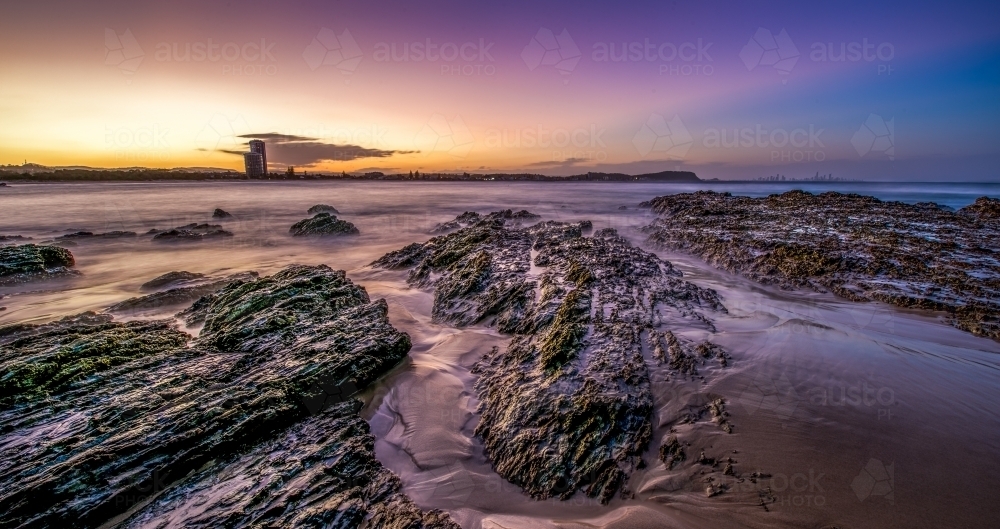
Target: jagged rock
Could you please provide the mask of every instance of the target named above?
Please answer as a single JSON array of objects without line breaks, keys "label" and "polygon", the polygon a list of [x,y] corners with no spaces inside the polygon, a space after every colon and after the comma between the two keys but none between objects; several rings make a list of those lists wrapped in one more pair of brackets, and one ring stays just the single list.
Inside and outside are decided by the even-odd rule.
[{"label": "jagged rock", "polygon": [[78,272],[69,269],[76,264],[74,258],[70,251],[60,247],[29,244],[24,245],[6,246],[0,247],[0,284],[5,284],[77,274]]},{"label": "jagged rock", "polygon": [[[178,286],[143,296],[133,297],[108,307],[105,311],[113,314],[142,313],[189,304],[207,295],[211,294],[236,281],[250,281],[258,277],[257,272],[246,272],[214,280],[209,280],[183,286]],[[161,276],[154,281],[165,276]]]},{"label": "jagged rock", "polygon": [[[422,513],[410,500],[400,493],[401,484],[396,476],[381,466],[374,456],[374,439],[365,420],[358,416],[358,400],[338,404],[292,427],[246,454],[233,458],[189,478],[185,486],[172,489],[131,517],[121,528],[157,527],[168,524],[192,528],[215,529],[223,520],[226,527],[362,527],[369,516],[368,527],[428,528],[432,527],[457,528],[447,515],[437,511]],[[186,505],[207,503],[208,509],[186,509]],[[257,491],[258,484],[267,484],[267,494],[262,497]],[[216,499],[224,493],[226,501]]]},{"label": "jagged rock", "polygon": [[660,217],[644,229],[649,236],[649,242],[663,248],[689,252],[718,267],[741,274],[753,280],[788,288],[805,287],[833,293],[853,301],[879,301],[899,306],[950,312],[953,325],[975,334],[1000,339],[1000,270],[996,265],[1000,238],[1000,225],[996,224],[997,200],[984,197],[955,213],[942,208],[883,201],[869,196],[828,192],[816,195],[797,190],[762,198],[736,197],[726,193],[701,191],[658,197],[648,204]]},{"label": "jagged rock", "polygon": [[199,280],[205,277],[204,274],[187,272],[188,271],[172,271],[157,277],[141,285],[139,291],[153,291],[161,289],[165,287],[172,287],[184,285],[196,280]]},{"label": "jagged rock", "polygon": [[233,233],[222,229],[221,225],[191,223],[187,225],[165,231],[151,230],[147,234],[154,234],[153,240],[161,242],[184,241],[199,241],[208,239],[233,236]]},{"label": "jagged rock", "polygon": [[[433,234],[446,233],[470,226],[482,220],[482,216],[475,212],[465,212],[450,221],[438,224],[429,232]],[[490,214],[495,218],[501,218],[514,221],[516,223],[521,223],[539,220],[540,216],[524,210],[516,212],[508,209]]]},{"label": "jagged rock", "polygon": [[[178,524],[206,527],[355,526],[358,519],[381,520],[385,527],[457,527],[441,512],[422,513],[400,493],[398,481],[375,460],[367,425],[356,414],[358,402],[342,400],[318,409],[306,405],[331,384],[364,387],[398,363],[409,351],[409,337],[389,325],[385,300],[371,301],[365,291],[329,267],[293,265],[269,277],[232,283],[209,298],[204,329],[196,340],[172,328],[170,321],[115,323],[106,315],[89,314],[47,325],[22,325],[0,329],[0,359],[4,366],[42,366],[57,360],[61,377],[33,377],[33,386],[17,385],[20,402],[0,408],[0,443],[6,454],[0,469],[0,526],[47,527],[96,527],[126,513],[125,525],[152,519],[184,520]],[[237,501],[225,492],[242,487],[246,493]],[[0,381],[17,380],[4,368]]]},{"label": "jagged rock", "polygon": [[432,320],[460,325],[486,323],[515,336],[505,351],[496,348],[476,363],[481,418],[476,430],[497,472],[536,498],[568,498],[578,490],[607,502],[641,463],[640,455],[650,441],[652,400],[648,370],[642,347],[643,333],[680,318],[706,330],[713,327],[699,309],[724,310],[716,293],[685,282],[671,264],[633,246],[609,228],[588,237],[582,235],[593,227],[589,221],[572,224],[547,221],[523,228],[509,211],[480,216],[478,221],[455,232],[387,254],[372,264],[377,267],[409,270],[409,284],[434,290]]},{"label": "jagged rock", "polygon": [[341,213],[334,207],[329,205],[323,204],[318,204],[309,208],[306,212],[310,215],[314,215],[318,213],[327,213],[336,215]]},{"label": "jagged rock", "polygon": [[325,235],[355,235],[359,234],[359,230],[350,222],[338,219],[337,217],[328,213],[318,213],[314,217],[297,222],[290,227],[289,232],[294,236]]},{"label": "jagged rock", "polygon": [[216,208],[213,213],[212,217],[216,219],[229,219],[233,218],[233,215],[220,208]]},{"label": "jagged rock", "polygon": [[672,469],[678,463],[682,462],[687,458],[684,450],[678,439],[675,435],[670,435],[665,442],[659,447],[659,458],[665,465],[668,470]]}]

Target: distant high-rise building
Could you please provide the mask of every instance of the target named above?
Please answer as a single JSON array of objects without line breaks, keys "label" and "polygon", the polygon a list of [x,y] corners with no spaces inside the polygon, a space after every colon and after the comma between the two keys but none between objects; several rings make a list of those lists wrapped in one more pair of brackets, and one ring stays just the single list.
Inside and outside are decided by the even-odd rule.
[{"label": "distant high-rise building", "polygon": [[268,167],[266,155],[265,145],[264,141],[255,139],[249,141],[249,147],[251,153],[256,153],[261,155],[262,161],[263,173],[266,175],[268,172]]},{"label": "distant high-rise building", "polygon": [[243,153],[244,157],[246,174],[247,178],[258,178],[266,176],[265,164],[263,156],[261,153],[253,152]]}]

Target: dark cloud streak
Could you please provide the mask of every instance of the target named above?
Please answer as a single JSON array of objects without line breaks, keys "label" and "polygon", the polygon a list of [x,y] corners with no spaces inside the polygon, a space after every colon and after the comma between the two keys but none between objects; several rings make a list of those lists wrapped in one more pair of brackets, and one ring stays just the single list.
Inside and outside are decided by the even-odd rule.
[{"label": "dark cloud streak", "polygon": [[[323,162],[341,162],[369,158],[387,158],[395,155],[415,153],[419,151],[384,150],[349,144],[340,145],[324,143],[316,138],[271,132],[256,134],[246,134],[238,137],[248,139],[260,139],[266,142],[268,160],[279,166],[294,166],[311,167]],[[236,155],[242,155],[245,151],[219,149],[220,152]]]}]

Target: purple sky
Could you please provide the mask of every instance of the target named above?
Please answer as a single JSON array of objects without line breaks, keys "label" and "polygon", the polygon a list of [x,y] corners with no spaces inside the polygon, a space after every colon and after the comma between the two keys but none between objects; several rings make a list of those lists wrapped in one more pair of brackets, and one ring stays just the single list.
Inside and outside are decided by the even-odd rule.
[{"label": "purple sky", "polygon": [[51,165],[240,167],[247,137],[269,134],[269,162],[319,170],[528,171],[559,174],[599,171],[641,172],[675,168],[695,170],[703,178],[750,178],[778,174],[801,178],[818,173],[871,180],[1000,180],[1000,102],[1000,6],[985,2],[944,3],[660,2],[588,5],[580,2],[139,2],[41,2],[7,6],[0,22],[0,106],[5,126],[0,129],[0,163],[36,162]]}]

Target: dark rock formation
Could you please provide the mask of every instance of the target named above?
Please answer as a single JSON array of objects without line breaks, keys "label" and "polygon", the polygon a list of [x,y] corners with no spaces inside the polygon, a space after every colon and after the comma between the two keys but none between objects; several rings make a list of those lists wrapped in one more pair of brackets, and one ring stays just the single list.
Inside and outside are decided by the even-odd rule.
[{"label": "dark rock formation", "polygon": [[337,217],[328,213],[318,213],[314,217],[297,222],[290,227],[289,232],[294,236],[325,235],[355,235],[359,234],[359,230],[350,222],[338,219]]},{"label": "dark rock formation", "polygon": [[114,231],[102,233],[95,233],[87,231],[80,231],[60,236],[55,238],[56,241],[68,240],[89,239],[99,238],[100,239],[115,239],[133,237],[137,236],[136,232],[128,231]]},{"label": "dark rock formation", "polygon": [[329,205],[323,204],[318,204],[309,208],[307,212],[310,215],[314,215],[318,213],[327,213],[335,215],[341,213],[334,207]]},{"label": "dark rock formation", "polygon": [[88,314],[47,325],[22,325],[0,329],[0,379],[14,404],[0,407],[0,443],[6,453],[0,469],[0,526],[39,527],[96,527],[125,514],[124,526],[167,517],[180,525],[200,527],[358,527],[363,519],[382,527],[457,527],[440,512],[422,513],[399,492],[399,482],[375,460],[367,425],[356,414],[359,403],[342,399],[321,408],[306,406],[329,385],[353,384],[362,389],[401,360],[410,348],[409,337],[388,324],[385,300],[371,301],[363,289],[348,281],[343,271],[296,265],[269,277],[232,283],[210,297],[203,331],[196,340],[171,328],[168,322],[113,323],[107,315]]},{"label": "dark rock formation", "polygon": [[[643,341],[650,331],[681,321],[706,330],[713,327],[699,309],[724,310],[715,292],[685,282],[671,264],[633,246],[611,229],[600,230],[592,237],[582,236],[591,224],[546,222],[522,228],[508,210],[479,217],[479,221],[455,232],[387,254],[372,264],[379,268],[409,269],[409,284],[434,289],[433,321],[464,325],[486,323],[515,336],[505,351],[494,349],[475,366],[481,417],[477,430],[498,473],[538,498],[568,498],[578,490],[607,502],[625,482],[633,469],[643,466],[640,456],[650,441],[652,398]],[[468,213],[462,223],[472,220]]]},{"label": "dark rock formation", "polygon": [[153,240],[161,242],[184,241],[201,241],[201,240],[233,236],[233,233],[222,229],[222,225],[204,224],[193,223],[166,231],[152,230],[147,234],[154,234]]},{"label": "dark rock formation", "polygon": [[1000,199],[995,199],[983,196],[976,199],[974,203],[959,210],[959,212],[973,215],[983,220],[993,220],[1000,219]]},{"label": "dark rock formation", "polygon": [[136,315],[173,307],[177,308],[183,305],[188,305],[202,297],[211,294],[236,281],[250,281],[258,277],[257,272],[245,272],[218,279],[188,282],[186,286],[179,286],[142,296],[130,298],[106,308],[106,312],[121,315],[125,314]]},{"label": "dark rock formation", "polygon": [[141,285],[139,291],[153,291],[161,289],[165,287],[173,287],[185,285],[193,281],[199,280],[205,277],[204,274],[187,272],[188,271],[172,271],[157,277]]},{"label": "dark rock formation", "polygon": [[69,269],[76,264],[71,252],[61,247],[29,244],[21,245],[0,247],[0,284],[5,284],[70,275],[78,273]]},{"label": "dark rock formation", "polygon": [[734,197],[728,193],[700,192],[658,197],[647,204],[661,216],[645,229],[651,243],[665,248],[690,252],[721,268],[742,274],[751,279],[788,288],[803,287],[829,291],[853,301],[877,300],[899,306],[948,311],[955,326],[978,335],[1000,338],[1000,268],[998,262],[1000,227],[996,222],[998,200],[983,197],[956,213],[941,208],[882,201],[870,196],[829,192],[815,195],[796,190],[763,198]]},{"label": "dark rock formation", "polygon": [[233,218],[233,215],[220,208],[216,208],[213,213],[212,217],[216,219],[229,219]]}]

